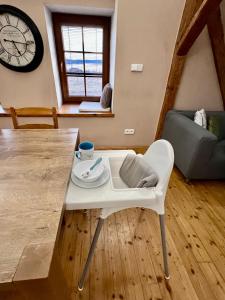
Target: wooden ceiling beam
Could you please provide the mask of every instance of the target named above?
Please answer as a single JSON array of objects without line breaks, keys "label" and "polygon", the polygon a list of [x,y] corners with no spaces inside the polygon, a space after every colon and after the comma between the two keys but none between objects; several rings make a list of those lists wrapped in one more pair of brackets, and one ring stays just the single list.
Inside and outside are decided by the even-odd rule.
[{"label": "wooden ceiling beam", "polygon": [[207,25],[210,39],[213,53],[216,70],[221,92],[223,103],[224,111],[225,109],[225,45],[224,36],[223,25],[221,15],[220,8],[219,8],[209,17]]},{"label": "wooden ceiling beam", "polygon": [[206,25],[208,20],[209,16],[217,10],[222,0],[204,0],[199,8],[196,12],[190,23],[179,42],[177,49],[177,55],[182,56],[186,55],[193,44]]},{"label": "wooden ceiling beam", "polygon": [[203,0],[186,0],[186,1],[179,29],[175,47],[171,66],[168,79],[167,84],[165,95],[160,114],[159,120],[155,138],[157,139],[161,137],[161,135],[165,118],[167,112],[174,107],[176,96],[180,82],[184,67],[186,56],[178,56],[177,53],[178,45],[181,38],[186,30],[192,19],[195,14],[198,10],[201,5]]}]

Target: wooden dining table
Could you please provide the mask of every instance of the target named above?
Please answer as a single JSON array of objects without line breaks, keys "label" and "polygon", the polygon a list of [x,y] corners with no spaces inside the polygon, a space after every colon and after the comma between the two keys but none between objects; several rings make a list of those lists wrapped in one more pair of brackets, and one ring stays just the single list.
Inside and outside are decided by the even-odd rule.
[{"label": "wooden dining table", "polygon": [[4,129],[0,131],[0,299],[27,300],[46,300],[69,299],[67,286],[59,261],[57,244],[64,208],[64,202],[71,171],[74,155],[74,151],[79,139],[79,129],[14,130]]}]

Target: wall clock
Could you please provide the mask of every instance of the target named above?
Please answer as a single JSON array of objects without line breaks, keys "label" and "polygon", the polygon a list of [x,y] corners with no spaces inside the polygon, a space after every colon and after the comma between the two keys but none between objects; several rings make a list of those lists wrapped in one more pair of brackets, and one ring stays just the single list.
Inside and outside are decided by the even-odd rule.
[{"label": "wall clock", "polygon": [[43,57],[43,51],[44,51],[42,38],[40,33],[37,27],[30,17],[18,8],[8,5],[0,5],[0,63],[6,67],[12,70],[20,72],[29,72],[37,68],[41,62]]}]

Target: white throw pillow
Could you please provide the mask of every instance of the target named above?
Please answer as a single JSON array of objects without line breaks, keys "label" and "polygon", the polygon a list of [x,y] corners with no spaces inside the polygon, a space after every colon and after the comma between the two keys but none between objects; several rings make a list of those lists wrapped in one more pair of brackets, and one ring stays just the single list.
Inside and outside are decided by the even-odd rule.
[{"label": "white throw pillow", "polygon": [[204,109],[203,109],[196,111],[194,118],[194,122],[202,127],[206,129],[207,127],[207,123],[206,114]]}]

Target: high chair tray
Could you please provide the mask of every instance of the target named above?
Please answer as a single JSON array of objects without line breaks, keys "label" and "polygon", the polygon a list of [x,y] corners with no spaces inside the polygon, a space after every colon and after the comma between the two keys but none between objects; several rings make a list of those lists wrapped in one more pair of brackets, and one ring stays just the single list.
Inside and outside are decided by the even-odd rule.
[{"label": "high chair tray", "polygon": [[[124,207],[134,207],[141,206],[143,207],[147,205],[150,200],[152,206],[152,201],[157,201],[156,193],[154,188],[149,189],[143,188],[128,188],[124,182],[120,179],[119,174],[119,168],[128,153],[136,154],[133,150],[107,150],[103,151],[95,151],[94,155],[94,159],[101,157],[103,158],[103,162],[110,172],[110,179],[107,183],[102,186],[98,188],[92,189],[84,189],[74,185],[70,180],[69,184],[68,189],[66,196],[66,210],[85,209],[101,208]],[[75,156],[74,161],[74,165],[79,162]]]}]

